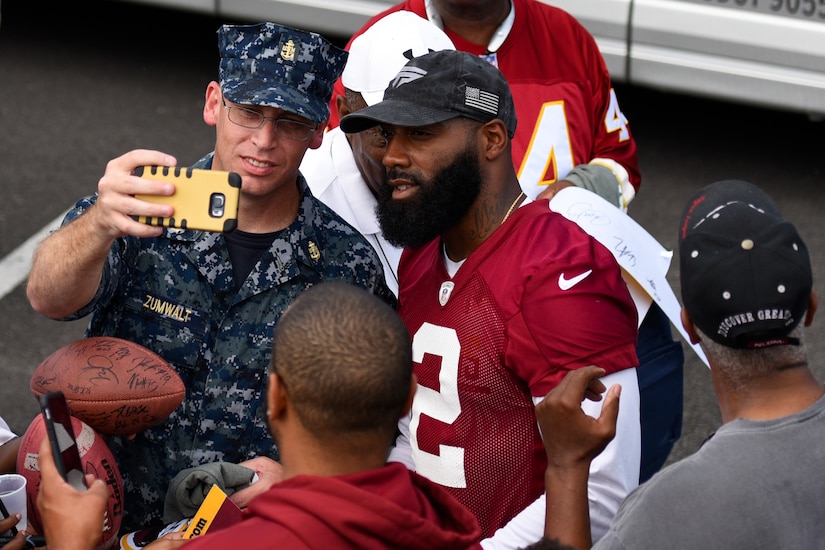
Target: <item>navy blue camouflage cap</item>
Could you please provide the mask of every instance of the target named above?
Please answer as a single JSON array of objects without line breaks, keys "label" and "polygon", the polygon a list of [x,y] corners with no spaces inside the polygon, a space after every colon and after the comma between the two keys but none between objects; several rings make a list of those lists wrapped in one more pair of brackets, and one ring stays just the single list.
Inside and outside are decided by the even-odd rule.
[{"label": "navy blue camouflage cap", "polygon": [[317,33],[305,31],[269,22],[252,25],[224,25],[218,30],[220,61],[219,75],[222,92],[226,99],[239,104],[275,107],[304,117],[316,123],[322,123],[328,119],[330,102],[334,83],[341,75],[347,58],[347,52],[337,47]]}]

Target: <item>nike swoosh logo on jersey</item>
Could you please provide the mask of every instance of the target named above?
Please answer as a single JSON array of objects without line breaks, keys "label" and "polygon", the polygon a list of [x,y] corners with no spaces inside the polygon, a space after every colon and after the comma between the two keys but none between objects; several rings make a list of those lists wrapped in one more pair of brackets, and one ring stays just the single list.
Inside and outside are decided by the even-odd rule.
[{"label": "nike swoosh logo on jersey", "polygon": [[589,276],[592,272],[592,269],[587,271],[569,279],[565,278],[564,273],[560,274],[558,282],[559,288],[564,291],[568,290]]}]

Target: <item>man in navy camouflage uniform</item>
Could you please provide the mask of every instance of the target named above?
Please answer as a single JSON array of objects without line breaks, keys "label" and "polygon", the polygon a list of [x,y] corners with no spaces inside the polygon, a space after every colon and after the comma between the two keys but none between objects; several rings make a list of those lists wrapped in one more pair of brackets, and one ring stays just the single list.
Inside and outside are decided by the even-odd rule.
[{"label": "man in navy camouflage uniform", "polygon": [[166,229],[137,222],[132,216],[170,217],[172,206],[138,200],[134,194],[172,195],[174,184],[133,177],[132,170],[141,165],[176,165],[175,158],[157,151],[135,150],[109,162],[95,195],[79,200],[60,228],[42,243],[35,255],[27,291],[32,308],[54,319],[71,320],[91,314],[86,336],[109,335],[132,340],[159,353],[174,366],[188,387],[184,402],[165,422],[130,439],[114,437],[111,443],[123,475],[126,496],[123,532],[160,522],[168,481],[180,470],[215,461],[242,463],[255,469],[261,479],[246,490],[240,505],[281,479],[278,455],[265,423],[265,388],[274,325],[288,305],[305,289],[324,280],[340,280],[363,287],[395,306],[395,299],[387,287],[378,256],[358,232],[311,195],[298,168],[306,150],[320,146],[333,84],[343,70],[346,54],[319,35],[269,23],[246,26],[224,26],[219,30],[220,82],[210,82],[205,94],[204,122],[216,128],[216,148],[193,167],[238,172],[243,178],[236,231],[227,233]]}]

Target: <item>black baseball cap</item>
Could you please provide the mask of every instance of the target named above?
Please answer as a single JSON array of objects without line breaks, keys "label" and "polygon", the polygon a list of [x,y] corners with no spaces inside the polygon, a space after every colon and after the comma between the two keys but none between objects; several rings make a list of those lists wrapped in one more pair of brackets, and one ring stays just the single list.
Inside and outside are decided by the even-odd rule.
[{"label": "black baseball cap", "polygon": [[793,225],[782,217],[775,202],[757,186],[741,180],[726,180],[714,183],[700,190],[688,203],[682,215],[679,233],[681,292],[684,307],[694,324],[711,339],[728,347],[745,349],[800,343],[787,335],[799,324],[806,311],[812,287],[812,271],[807,248]]},{"label": "black baseball cap", "polygon": [[494,119],[501,119],[506,126],[510,137],[514,136],[516,125],[515,109],[509,86],[499,70],[487,61],[475,55],[453,50],[443,50],[416,57],[409,61],[393,79],[384,93],[383,101],[343,117],[339,123],[345,133],[356,133],[381,124],[389,124],[401,126],[423,126],[445,121],[460,116],[486,123]]}]

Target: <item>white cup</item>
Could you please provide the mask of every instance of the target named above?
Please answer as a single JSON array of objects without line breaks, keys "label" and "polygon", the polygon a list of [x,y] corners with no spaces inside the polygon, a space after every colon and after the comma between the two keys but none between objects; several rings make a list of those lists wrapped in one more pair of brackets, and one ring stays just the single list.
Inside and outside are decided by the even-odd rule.
[{"label": "white cup", "polygon": [[26,478],[18,474],[2,474],[0,477],[0,497],[9,515],[17,513],[21,514],[21,519],[15,527],[19,530],[25,530],[27,526],[26,487]]}]

